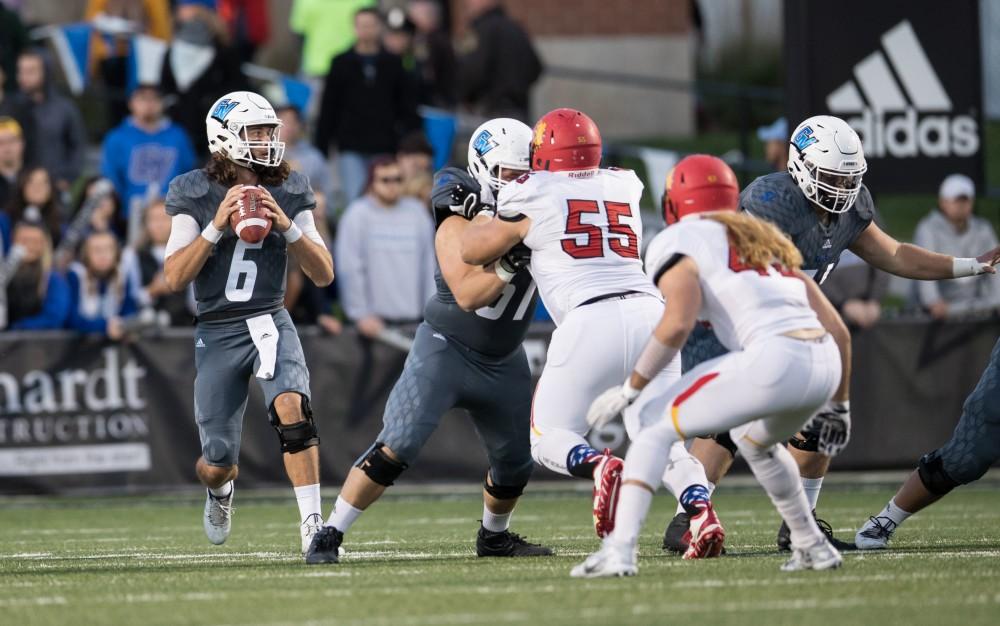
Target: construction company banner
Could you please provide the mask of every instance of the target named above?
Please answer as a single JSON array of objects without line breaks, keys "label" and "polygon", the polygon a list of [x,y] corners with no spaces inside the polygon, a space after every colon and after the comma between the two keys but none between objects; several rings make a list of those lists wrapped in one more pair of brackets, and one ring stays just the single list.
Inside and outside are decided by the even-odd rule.
[{"label": "construction company banner", "polygon": [[836,2],[785,2],[785,36],[786,84],[790,128],[811,115],[830,114],[846,119],[861,135],[869,168],[865,180],[874,191],[933,192],[948,174],[965,173],[982,186],[984,140],[979,5],[977,0],[912,0],[904,3],[843,0]]},{"label": "construction company banner", "polygon": [[[55,493],[83,489],[121,492],[196,485],[193,465],[201,450],[193,414],[194,336],[190,330],[177,330],[166,336],[118,344],[61,333],[0,333],[0,493]],[[946,441],[958,419],[964,399],[977,382],[1000,331],[999,322],[942,325],[888,323],[855,335],[852,399],[855,432],[850,446],[835,463],[836,468],[911,467],[921,455]],[[376,440],[387,395],[400,372],[406,355],[397,348],[361,339],[351,332],[333,338],[302,328],[303,344],[311,375],[312,403],[321,438],[322,479],[325,485],[340,485],[353,462]],[[475,481],[483,478],[488,467],[477,436],[462,410],[449,413],[402,481]],[[286,481],[276,435],[269,424],[258,387],[251,380],[240,454],[240,483],[244,486],[282,485]],[[549,328],[540,328],[525,342],[536,380],[544,361]],[[628,446],[623,427],[615,422],[591,437],[594,443],[623,453]],[[536,477],[555,477],[538,468]]]}]

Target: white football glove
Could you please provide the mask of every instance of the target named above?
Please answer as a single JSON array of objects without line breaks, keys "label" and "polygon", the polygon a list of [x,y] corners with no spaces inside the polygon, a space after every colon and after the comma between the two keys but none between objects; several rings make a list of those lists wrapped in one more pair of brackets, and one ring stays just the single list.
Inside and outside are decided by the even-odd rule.
[{"label": "white football glove", "polygon": [[830,457],[837,456],[846,446],[850,440],[851,422],[849,404],[831,401],[818,411],[805,425],[802,430],[818,434],[818,452]]},{"label": "white football glove", "polygon": [[593,401],[588,411],[586,418],[588,425],[592,428],[600,428],[612,420],[631,404],[640,395],[640,391],[631,387],[627,380],[623,385],[614,387],[605,391]]}]

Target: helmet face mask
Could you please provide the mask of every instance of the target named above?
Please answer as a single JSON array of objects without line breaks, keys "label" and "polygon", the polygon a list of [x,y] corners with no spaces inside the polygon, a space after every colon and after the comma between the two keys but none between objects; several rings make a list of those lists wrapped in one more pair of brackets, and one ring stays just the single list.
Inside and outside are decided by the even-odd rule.
[{"label": "helmet face mask", "polygon": [[495,192],[499,191],[507,182],[530,170],[529,149],[532,135],[531,129],[520,121],[509,118],[496,118],[481,125],[471,136],[468,148],[468,172],[483,185],[488,186]]},{"label": "helmet face mask", "polygon": [[867,167],[860,139],[855,131],[843,120],[830,116],[814,116],[801,123],[792,135],[789,150],[788,170],[807,199],[828,212],[839,214],[849,211],[857,199]]},{"label": "helmet face mask", "polygon": [[[285,145],[280,139],[280,128],[282,124],[268,101],[256,93],[245,92],[233,92],[222,97],[214,104],[206,118],[206,125],[210,152],[222,154],[232,161],[242,166],[250,168],[254,165],[269,167],[280,165],[284,156]],[[261,127],[270,128],[264,139],[260,139],[260,134],[250,130]]]}]

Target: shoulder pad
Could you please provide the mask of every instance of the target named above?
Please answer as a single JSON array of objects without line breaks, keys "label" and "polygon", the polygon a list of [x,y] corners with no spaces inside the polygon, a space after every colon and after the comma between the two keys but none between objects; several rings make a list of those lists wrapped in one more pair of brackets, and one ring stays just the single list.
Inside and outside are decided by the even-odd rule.
[{"label": "shoulder pad", "polygon": [[282,187],[286,193],[298,195],[304,194],[311,189],[307,177],[298,171],[291,171],[287,179],[282,183]]},{"label": "shoulder pad", "polygon": [[184,198],[198,198],[207,194],[210,188],[210,180],[204,170],[200,169],[196,169],[176,177],[170,182],[168,194],[176,194]]},{"label": "shoulder pad", "polygon": [[862,183],[859,194],[854,204],[854,208],[860,218],[870,223],[874,218],[874,214],[875,210],[874,201],[868,188]]},{"label": "shoulder pad", "polygon": [[479,192],[481,188],[480,183],[466,170],[456,167],[445,167],[434,174],[433,183],[433,187],[435,190],[442,186],[458,184],[469,191]]}]

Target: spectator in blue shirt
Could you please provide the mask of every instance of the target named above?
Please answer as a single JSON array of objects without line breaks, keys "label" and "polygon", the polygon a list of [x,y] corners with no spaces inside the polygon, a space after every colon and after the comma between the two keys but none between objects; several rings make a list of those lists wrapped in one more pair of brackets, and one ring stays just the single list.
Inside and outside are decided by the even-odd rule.
[{"label": "spectator in blue shirt", "polygon": [[12,243],[22,250],[21,262],[6,288],[8,329],[17,330],[51,330],[64,328],[70,305],[70,293],[65,279],[52,269],[53,248],[49,234],[42,223],[22,221],[15,226]]},{"label": "spectator in blue shirt", "polygon": [[157,86],[141,85],[132,92],[129,102],[131,116],[106,135],[102,150],[102,175],[112,181],[123,204],[126,217],[136,205],[145,205],[151,197],[162,197],[171,178],[195,168],[195,155],[190,139],[182,128],[164,116],[162,98]]},{"label": "spectator in blue shirt", "polygon": [[112,232],[92,232],[83,242],[79,261],[71,266],[67,275],[70,292],[70,309],[67,327],[84,333],[101,333],[114,340],[122,338],[125,332],[124,320],[137,312],[137,299],[120,269],[121,251],[118,242]]}]

